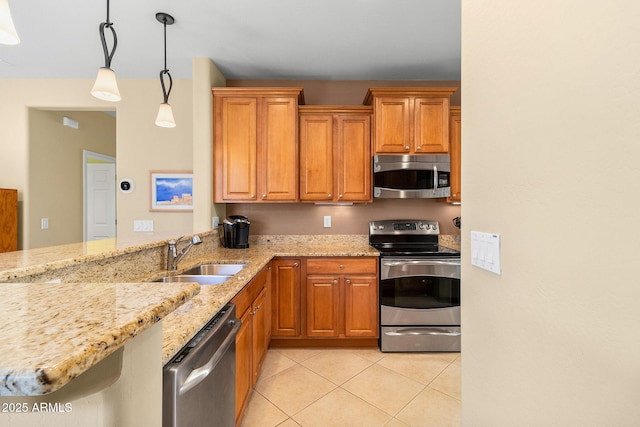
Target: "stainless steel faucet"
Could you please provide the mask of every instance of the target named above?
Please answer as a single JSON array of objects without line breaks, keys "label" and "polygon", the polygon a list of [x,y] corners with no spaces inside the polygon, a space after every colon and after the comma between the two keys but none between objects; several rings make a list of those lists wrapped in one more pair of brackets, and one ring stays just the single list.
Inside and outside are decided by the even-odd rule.
[{"label": "stainless steel faucet", "polygon": [[198,245],[202,243],[201,239],[198,235],[194,235],[183,249],[177,252],[177,243],[183,239],[185,235],[183,235],[174,240],[170,240],[168,243],[167,270],[177,270],[177,265],[188,252],[193,245]]}]

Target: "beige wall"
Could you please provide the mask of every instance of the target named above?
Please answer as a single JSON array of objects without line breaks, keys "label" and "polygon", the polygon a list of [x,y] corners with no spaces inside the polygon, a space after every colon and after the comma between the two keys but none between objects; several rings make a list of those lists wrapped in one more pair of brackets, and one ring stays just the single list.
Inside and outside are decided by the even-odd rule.
[{"label": "beige wall", "polygon": [[226,86],[226,79],[209,58],[193,58],[192,63],[193,85],[193,142],[194,146],[193,155],[193,165],[194,175],[198,178],[194,183],[194,200],[193,231],[198,232],[211,229],[213,215],[223,219],[226,215],[225,204],[213,204],[213,116],[212,87],[221,86]]},{"label": "beige wall", "polygon": [[193,118],[192,85],[190,79],[175,79],[170,99],[178,126],[174,129],[162,129],[153,124],[158,107],[162,100],[160,85],[158,79],[119,79],[118,82],[123,99],[117,105],[93,98],[88,92],[94,82],[90,79],[0,79],[0,91],[2,98],[0,105],[0,123],[3,133],[0,143],[2,154],[0,158],[0,186],[18,189],[21,210],[20,223],[20,249],[28,249],[24,243],[29,241],[28,228],[23,225],[29,216],[28,172],[29,146],[29,108],[55,110],[115,110],[117,114],[116,134],[117,144],[117,178],[133,178],[136,184],[135,192],[125,195],[119,192],[117,199],[118,221],[118,236],[122,237],[133,234],[133,219],[150,219],[155,221],[155,230],[179,233],[191,232],[193,226],[192,213],[163,213],[149,212],[150,201],[149,174],[150,170],[191,170],[193,166]]},{"label": "beige wall", "polygon": [[163,101],[159,79],[125,79],[118,81],[123,100],[117,103],[117,179],[130,178],[135,181],[135,189],[132,193],[124,194],[118,191],[118,237],[134,234],[133,227],[134,220],[154,220],[154,231],[172,232],[177,235],[192,232],[193,212],[150,212],[150,171],[186,171],[193,170],[193,104],[192,83],[190,79],[174,79],[170,100],[177,126],[171,129],[155,126],[155,119],[159,105]]},{"label": "beige wall", "polygon": [[[29,240],[27,244],[28,248],[35,248],[82,241],[83,237],[83,149],[115,157],[116,153],[116,129],[115,118],[102,112],[76,111],[56,111],[29,109],[28,121],[29,125],[29,217],[24,224],[28,229]],[[78,130],[63,126],[63,117],[68,117],[79,122]],[[50,228],[42,230],[40,224],[40,218],[48,218]]]},{"label": "beige wall", "polygon": [[[462,0],[462,80],[463,84],[462,177],[465,199],[463,207],[462,258],[462,397],[463,425],[472,427],[529,426],[633,426],[640,418],[638,402],[640,378],[640,290],[637,272],[640,230],[636,225],[639,209],[640,109],[640,31],[640,4],[636,2],[520,2],[513,8],[500,1],[481,2]],[[502,275],[498,276],[472,266],[469,239],[471,229],[501,234]]]}]

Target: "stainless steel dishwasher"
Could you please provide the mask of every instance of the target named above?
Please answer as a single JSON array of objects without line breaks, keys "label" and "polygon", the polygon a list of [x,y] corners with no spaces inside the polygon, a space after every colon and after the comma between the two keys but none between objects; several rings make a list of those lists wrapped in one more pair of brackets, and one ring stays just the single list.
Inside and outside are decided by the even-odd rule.
[{"label": "stainless steel dishwasher", "polygon": [[242,321],[236,318],[235,304],[228,304],[200,331],[188,343],[163,369],[163,427],[198,427],[203,426],[235,427],[235,352],[235,338]]}]

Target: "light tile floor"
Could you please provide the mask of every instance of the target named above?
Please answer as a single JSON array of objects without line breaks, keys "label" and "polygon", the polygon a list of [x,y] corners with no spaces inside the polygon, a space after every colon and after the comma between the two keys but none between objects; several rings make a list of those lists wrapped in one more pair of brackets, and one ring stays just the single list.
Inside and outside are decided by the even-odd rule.
[{"label": "light tile floor", "polygon": [[461,426],[461,398],[460,387],[461,353],[383,353],[376,349],[298,349],[278,348],[268,350],[259,378],[242,420],[241,427],[273,427],[316,426],[320,427],[377,426],[399,427],[404,426]]}]

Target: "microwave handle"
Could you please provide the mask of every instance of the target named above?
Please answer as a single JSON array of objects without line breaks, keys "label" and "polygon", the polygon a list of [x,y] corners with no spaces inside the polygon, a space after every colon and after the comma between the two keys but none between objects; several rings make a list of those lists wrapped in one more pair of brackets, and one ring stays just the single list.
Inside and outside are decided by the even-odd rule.
[{"label": "microwave handle", "polygon": [[433,167],[434,174],[433,193],[435,194],[437,189],[438,183],[438,172],[437,167],[435,164]]}]

